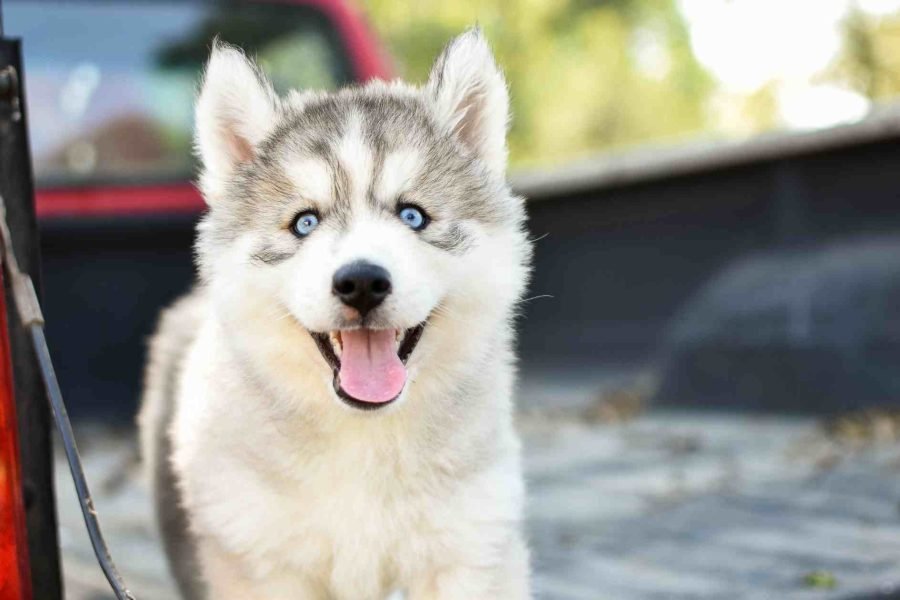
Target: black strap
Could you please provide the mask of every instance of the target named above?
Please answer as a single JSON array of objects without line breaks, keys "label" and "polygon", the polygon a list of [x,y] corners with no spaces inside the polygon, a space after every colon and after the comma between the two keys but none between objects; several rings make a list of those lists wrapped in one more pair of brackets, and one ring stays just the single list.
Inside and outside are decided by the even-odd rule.
[{"label": "black strap", "polygon": [[74,483],[87,530],[97,559],[118,600],[135,600],[115,566],[101,531],[97,515],[82,466],[71,425],[54,370],[42,325],[34,324],[29,328],[42,375],[55,421],[62,439],[63,445]]}]

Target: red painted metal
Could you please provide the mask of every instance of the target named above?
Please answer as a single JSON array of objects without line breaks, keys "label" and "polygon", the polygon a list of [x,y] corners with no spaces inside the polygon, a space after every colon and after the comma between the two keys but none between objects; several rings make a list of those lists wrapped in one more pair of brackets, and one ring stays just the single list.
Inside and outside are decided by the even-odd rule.
[{"label": "red painted metal", "polygon": [[202,211],[205,204],[199,192],[192,184],[186,182],[162,185],[145,185],[57,188],[40,190],[36,194],[36,214],[39,219],[56,218],[103,217],[132,216],[136,217],[157,214],[194,214]]},{"label": "red painted metal", "polygon": [[8,335],[5,299],[2,272],[0,272],[0,600],[28,600],[32,598],[26,533],[22,483],[20,470],[15,398],[13,388],[11,354]]},{"label": "red painted metal", "polygon": [[[151,184],[70,186],[39,188],[35,196],[35,208],[38,219],[60,218],[137,217],[158,214],[196,214],[203,210],[204,203],[198,191],[188,181],[163,185]],[[347,0],[266,0],[264,1],[310,6],[318,10],[332,22],[348,57],[356,81],[363,82],[374,78],[389,79],[395,74],[389,57],[368,24],[363,14]]]}]

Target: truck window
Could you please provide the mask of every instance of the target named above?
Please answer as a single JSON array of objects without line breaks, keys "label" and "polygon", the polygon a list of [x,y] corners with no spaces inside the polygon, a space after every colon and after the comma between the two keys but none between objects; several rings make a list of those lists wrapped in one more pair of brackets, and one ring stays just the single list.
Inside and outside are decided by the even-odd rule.
[{"label": "truck window", "polygon": [[35,173],[39,186],[143,183],[189,179],[193,175],[192,134],[192,106],[199,75],[215,35],[257,57],[280,91],[296,88],[333,88],[349,81],[351,70],[337,34],[327,17],[313,8],[302,4],[250,2],[239,3],[166,1],[150,2],[87,0],[4,0],[4,28],[10,36],[23,37],[27,99]]}]

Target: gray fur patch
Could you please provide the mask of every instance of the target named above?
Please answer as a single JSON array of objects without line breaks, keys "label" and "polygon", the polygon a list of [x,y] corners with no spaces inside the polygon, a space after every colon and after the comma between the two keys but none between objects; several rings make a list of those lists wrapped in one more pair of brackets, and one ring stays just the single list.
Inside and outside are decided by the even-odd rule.
[{"label": "gray fur patch", "polygon": [[471,247],[472,242],[470,238],[459,224],[453,223],[446,232],[437,237],[433,238],[425,237],[426,241],[432,245],[438,248],[457,255],[466,253]]},{"label": "gray fur patch", "polygon": [[386,151],[386,146],[383,139],[379,137],[370,141],[373,153],[373,165],[372,174],[367,191],[366,198],[368,205],[373,209],[379,207],[378,200],[376,197],[375,191],[380,180],[384,167]]},{"label": "gray fur patch", "polygon": [[327,166],[332,184],[332,202],[329,212],[329,217],[336,220],[338,228],[345,229],[349,224],[351,208],[351,183],[348,173],[338,158],[333,148],[324,140],[320,140],[313,145],[313,152],[321,158]]},{"label": "gray fur patch", "polygon": [[296,252],[294,251],[289,252],[279,251],[268,246],[267,246],[253,253],[250,258],[254,261],[269,265],[275,265],[280,263],[293,257]]}]

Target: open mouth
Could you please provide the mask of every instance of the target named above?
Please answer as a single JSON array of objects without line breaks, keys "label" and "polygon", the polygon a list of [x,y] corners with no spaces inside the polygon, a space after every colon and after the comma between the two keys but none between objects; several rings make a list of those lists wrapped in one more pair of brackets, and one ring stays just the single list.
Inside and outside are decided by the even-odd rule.
[{"label": "open mouth", "polygon": [[420,340],[425,322],[407,330],[385,329],[378,330],[362,328],[311,334],[324,358],[333,370],[333,384],[335,392],[346,404],[361,410],[375,410],[391,404],[402,392],[407,379],[406,362]]}]

